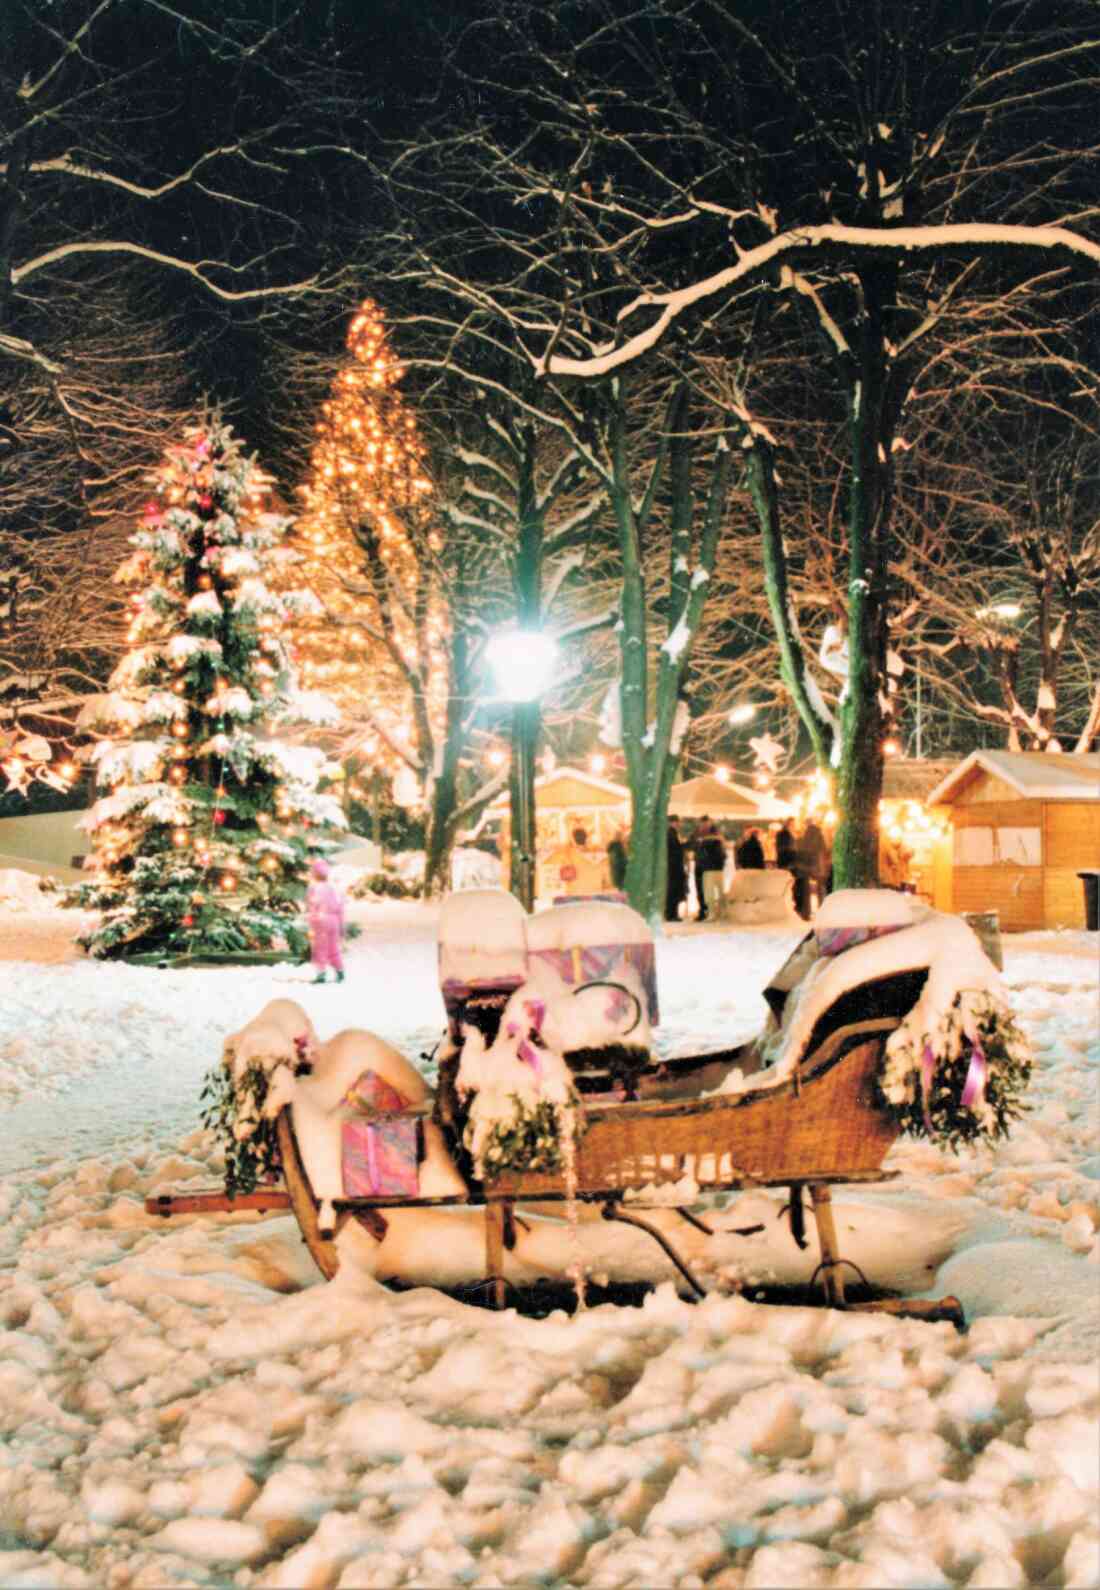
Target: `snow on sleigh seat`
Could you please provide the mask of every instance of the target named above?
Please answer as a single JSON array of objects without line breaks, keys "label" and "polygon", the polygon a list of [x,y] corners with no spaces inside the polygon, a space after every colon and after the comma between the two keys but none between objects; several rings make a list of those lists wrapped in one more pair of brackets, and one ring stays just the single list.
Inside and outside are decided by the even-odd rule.
[{"label": "snow on sleigh seat", "polygon": [[659,1023],[655,952],[652,935],[644,919],[626,904],[594,899],[568,901],[530,918],[527,923],[528,979],[536,988],[543,984],[551,994],[562,986],[577,995],[603,990],[595,998],[587,997],[575,1007],[570,1046],[564,1054],[579,1091],[584,1095],[613,1094],[634,1098],[640,1074],[655,1064],[650,1029]]}]

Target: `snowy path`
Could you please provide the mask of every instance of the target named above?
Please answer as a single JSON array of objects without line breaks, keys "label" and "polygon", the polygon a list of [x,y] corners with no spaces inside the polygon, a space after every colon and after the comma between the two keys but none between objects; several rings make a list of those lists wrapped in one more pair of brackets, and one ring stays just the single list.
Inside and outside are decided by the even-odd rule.
[{"label": "snowy path", "polygon": [[[169,1585],[358,1589],[370,1586],[769,1590],[1100,1585],[1097,1478],[1100,1155],[1097,1142],[1097,935],[1039,935],[1007,941],[1007,975],[1039,1053],[1032,1112],[1006,1145],[956,1157],[915,1141],[894,1150],[899,1183],[838,1197],[842,1234],[879,1277],[962,1296],[971,1331],[711,1296],[691,1307],[666,1282],[643,1306],[536,1320],[465,1307],[428,1288],[393,1294],[360,1274],[320,1286],[290,1219],[235,1216],[160,1222],[145,1215],[140,1200],[158,1186],[211,1175],[209,1140],[196,1129],[198,1082],[230,1032],[277,991],[300,997],[323,1032],[365,1023],[414,1056],[435,1042],[441,1023],[430,910],[396,904],[365,909],[347,986],[312,989],[294,969],[170,972],[88,964],[72,952],[73,916],[54,912],[0,914],[0,1154],[0,1552],[3,1590],[162,1590]],[[763,1012],[758,991],[791,942],[784,934],[680,929],[658,946],[664,1041],[673,1050],[720,1048],[755,1030]],[[730,1226],[761,1213],[770,1238],[723,1239],[716,1276],[751,1287],[756,1241],[774,1257],[777,1208],[755,1193],[728,1212]],[[646,1240],[616,1250],[616,1261],[641,1274],[657,1250]],[[420,1245],[428,1268],[449,1241],[429,1232]]]}]

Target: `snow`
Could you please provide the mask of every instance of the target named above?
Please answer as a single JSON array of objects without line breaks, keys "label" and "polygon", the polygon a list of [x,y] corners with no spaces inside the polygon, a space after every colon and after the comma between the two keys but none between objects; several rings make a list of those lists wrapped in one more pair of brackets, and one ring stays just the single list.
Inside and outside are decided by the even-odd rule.
[{"label": "snow", "polygon": [[979,768],[1009,784],[1022,798],[1029,799],[1089,801],[1100,800],[1100,752],[1068,753],[980,750],[970,753],[925,799],[928,806],[943,802],[968,777],[973,769]]},{"label": "snow", "polygon": [[[1100,1160],[1096,1145],[1097,935],[1075,932],[1005,936],[1005,982],[1038,1054],[1031,1112],[1006,1143],[951,1155],[924,1141],[902,1141],[889,1160],[898,1182],[834,1192],[841,1246],[879,1282],[935,1297],[953,1289],[967,1307],[970,1329],[752,1301],[757,1283],[808,1276],[817,1258],[787,1237],[780,1191],[753,1190],[711,1214],[718,1236],[687,1232],[685,1247],[714,1291],[697,1307],[678,1297],[662,1254],[645,1234],[586,1218],[579,1229],[590,1263],[612,1278],[648,1275],[659,1284],[639,1309],[606,1305],[541,1319],[472,1308],[423,1285],[392,1292],[350,1261],[331,1285],[319,1282],[290,1218],[246,1214],[158,1220],[141,1207],[149,1191],[213,1179],[212,1142],[198,1127],[197,1090],[225,1039],[279,995],[299,1002],[322,1037],[366,1025],[422,1069],[444,1021],[436,968],[437,910],[417,902],[352,903],[364,934],[349,945],[347,984],[313,987],[299,966],[163,971],[86,960],[73,945],[85,917],[38,902],[28,885],[25,910],[0,914],[0,1090],[6,1126],[0,1146],[0,1439],[0,1582],[6,1587],[325,1586],[521,1585],[779,1587],[1095,1585],[1100,1577],[1097,1524],[1097,1284]],[[725,1047],[757,1031],[766,1011],[759,993],[804,929],[675,924],[657,946],[665,1054]],[[415,1221],[390,1246],[406,1280],[477,1273],[482,1245],[463,1214]],[[527,1276],[548,1272],[563,1255],[559,1223],[531,1217]],[[672,1231],[679,1217],[663,1207],[646,1215]]]},{"label": "snow", "polygon": [[[660,342],[672,322],[693,305],[724,292],[741,282],[752,282],[787,256],[811,248],[825,252],[870,249],[910,253],[961,247],[976,252],[1002,248],[1039,248],[1058,256],[1063,251],[1100,264],[1100,244],[1065,227],[976,222],[904,227],[858,227],[832,222],[789,229],[750,249],[738,249],[736,263],[681,288],[663,292],[643,291],[619,310],[617,320],[623,324],[640,309],[663,305],[646,329],[587,358],[570,358],[550,351],[534,361],[537,372],[593,378],[606,375],[641,356]],[[852,406],[859,412],[858,390]]]}]

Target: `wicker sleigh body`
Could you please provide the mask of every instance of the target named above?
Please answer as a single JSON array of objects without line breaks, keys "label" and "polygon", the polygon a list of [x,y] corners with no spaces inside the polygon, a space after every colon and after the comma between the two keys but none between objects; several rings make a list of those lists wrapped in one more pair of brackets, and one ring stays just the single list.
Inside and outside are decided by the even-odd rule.
[{"label": "wicker sleigh body", "polygon": [[[335,1226],[321,1228],[319,1207],[297,1145],[290,1107],[278,1117],[278,1134],[288,1195],[305,1241],[321,1272],[331,1278],[340,1266],[336,1238],[347,1220],[358,1219],[376,1236],[384,1236],[387,1209],[481,1208],[485,1224],[485,1278],[495,1307],[505,1303],[504,1254],[515,1242],[515,1211],[522,1206],[563,1204],[570,1197],[600,1205],[604,1217],[645,1231],[657,1242],[697,1297],[705,1291],[672,1240],[626,1197],[629,1191],[685,1183],[689,1190],[676,1211],[697,1229],[710,1230],[691,1209],[710,1195],[758,1187],[789,1186],[792,1229],[801,1241],[803,1193],[809,1193],[821,1255],[818,1270],[827,1304],[845,1307],[845,1261],[839,1253],[830,1190],[833,1184],[882,1182],[893,1175],[881,1169],[898,1129],[875,1103],[873,1082],[885,1042],[898,1019],[883,1017],[851,1023],[829,1034],[784,1083],[733,1094],[591,1103],[586,1110],[586,1128],[577,1150],[575,1187],[570,1191],[562,1173],[533,1172],[503,1176],[470,1188],[467,1194],[433,1198],[382,1197],[334,1199]],[[936,1302],[885,1302],[873,1307],[924,1318],[962,1320],[955,1299]],[[678,1092],[689,1084],[693,1061],[679,1062]],[[713,1066],[713,1056],[700,1056],[695,1064],[702,1075]]]}]

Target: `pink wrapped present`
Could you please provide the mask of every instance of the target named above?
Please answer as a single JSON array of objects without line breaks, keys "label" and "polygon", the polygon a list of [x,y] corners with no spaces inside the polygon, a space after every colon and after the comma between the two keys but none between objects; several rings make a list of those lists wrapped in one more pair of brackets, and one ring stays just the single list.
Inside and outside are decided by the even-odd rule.
[{"label": "pink wrapped present", "polygon": [[897,924],[816,929],[815,935],[820,955],[828,957],[835,956],[848,949],[881,937],[889,935],[911,925],[908,921]]},{"label": "pink wrapped present", "polygon": [[[419,1189],[418,1164],[418,1120],[399,1117],[411,1102],[375,1072],[366,1070],[345,1097],[345,1102],[364,1112],[361,1118],[352,1118],[342,1122],[342,1169],[345,1197],[399,1196],[417,1196]],[[391,1113],[399,1118],[386,1120]]]}]

